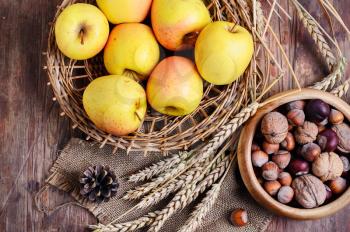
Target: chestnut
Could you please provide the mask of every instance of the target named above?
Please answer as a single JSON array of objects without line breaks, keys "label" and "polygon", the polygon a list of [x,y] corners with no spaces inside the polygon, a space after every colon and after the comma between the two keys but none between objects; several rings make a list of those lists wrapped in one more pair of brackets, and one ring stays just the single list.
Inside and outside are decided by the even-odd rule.
[{"label": "chestnut", "polygon": [[317,137],[317,142],[321,148],[322,151],[331,152],[333,152],[337,148],[339,141],[337,134],[331,129],[326,129],[320,133],[319,134]]},{"label": "chestnut", "polygon": [[277,164],[277,166],[281,169],[283,169],[287,167],[291,159],[291,155],[290,152],[282,150],[280,151],[279,151],[273,155],[272,156],[272,161]]},{"label": "chestnut", "polygon": [[309,164],[307,161],[300,159],[293,159],[289,164],[288,168],[291,174],[295,175],[296,176],[305,175],[303,174],[308,174],[310,169]]},{"label": "chestnut", "polygon": [[276,195],[281,187],[281,185],[278,181],[274,180],[275,181],[266,181],[264,184],[264,188],[269,195],[274,196]]},{"label": "chestnut", "polygon": [[287,172],[281,172],[280,174],[279,172],[278,179],[278,180],[282,186],[290,186],[292,182],[292,176]]},{"label": "chestnut", "polygon": [[253,166],[257,167],[261,167],[266,163],[267,163],[269,158],[267,154],[263,151],[259,150],[257,151],[256,151],[252,153],[252,158],[251,156]]},{"label": "chestnut", "polygon": [[290,102],[286,104],[286,108],[288,112],[289,111],[296,109],[303,110],[305,106],[305,101],[301,100],[295,100],[297,101]]},{"label": "chestnut", "polygon": [[263,149],[266,153],[270,155],[271,154],[275,153],[279,150],[280,144],[277,143],[277,144],[268,143],[267,141],[264,141],[262,145]]},{"label": "chestnut", "polygon": [[292,133],[288,132],[287,135],[287,136],[284,141],[281,142],[281,146],[286,150],[288,151],[292,151],[295,147],[295,141],[294,137]]},{"label": "chestnut", "polygon": [[276,180],[278,177],[279,172],[279,168],[278,168],[277,164],[271,161],[266,163],[262,166],[262,177],[266,180]]},{"label": "chestnut", "polygon": [[313,162],[317,156],[318,157],[321,153],[321,149],[320,146],[314,143],[308,143],[302,146],[304,147],[301,148],[301,152],[300,152],[302,157],[306,160],[310,162]]},{"label": "chestnut", "polygon": [[278,201],[284,204],[287,204],[293,200],[294,194],[294,190],[289,186],[282,186],[279,190],[277,196]]},{"label": "chestnut", "polygon": [[341,124],[344,120],[344,116],[340,111],[333,109],[332,109],[329,116],[329,122],[333,124],[334,125]]},{"label": "chestnut", "polygon": [[246,225],[248,222],[248,215],[246,210],[239,208],[241,209],[237,209],[233,210],[233,211],[230,216],[230,220],[233,225],[236,226],[240,227]]},{"label": "chestnut", "polygon": [[294,126],[300,126],[304,124],[305,118],[305,114],[303,110],[297,109],[293,109],[287,113],[287,118],[289,123]]},{"label": "chestnut", "polygon": [[327,184],[332,191],[333,194],[339,194],[343,193],[346,189],[347,187],[347,183],[346,179],[345,179],[341,177],[338,177],[334,179],[329,181]]},{"label": "chestnut", "polygon": [[319,99],[312,99],[306,104],[305,109],[305,113],[308,120],[315,123],[320,123],[329,117],[330,113],[330,106],[326,103],[323,101]]}]

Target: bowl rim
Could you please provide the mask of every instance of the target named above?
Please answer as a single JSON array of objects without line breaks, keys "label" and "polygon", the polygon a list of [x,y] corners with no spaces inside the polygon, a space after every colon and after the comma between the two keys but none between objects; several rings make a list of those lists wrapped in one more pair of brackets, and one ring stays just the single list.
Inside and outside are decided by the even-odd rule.
[{"label": "bowl rim", "polygon": [[272,111],[280,106],[292,101],[299,100],[320,99],[324,101],[334,108],[342,112],[346,118],[350,121],[350,105],[341,99],[329,93],[323,91],[312,89],[294,89],[277,94],[266,100],[267,104],[260,108],[256,113],[245,125],[242,130],[239,141],[237,153],[238,155],[238,163],[241,176],[245,185],[252,196],[256,201],[269,210],[277,214],[299,220],[316,219],[330,215],[335,213],[350,203],[350,187],[339,197],[332,202],[316,208],[310,209],[295,208],[281,203],[276,200],[265,191],[256,178],[251,160],[251,146],[256,129],[263,116],[267,113]]}]

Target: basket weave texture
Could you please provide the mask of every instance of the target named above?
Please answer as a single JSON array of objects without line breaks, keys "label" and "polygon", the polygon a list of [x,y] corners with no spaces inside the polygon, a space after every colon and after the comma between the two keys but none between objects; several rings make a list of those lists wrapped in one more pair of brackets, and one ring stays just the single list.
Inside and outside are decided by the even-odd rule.
[{"label": "basket weave texture", "polygon": [[[187,150],[214,134],[220,126],[224,124],[236,113],[251,101],[252,89],[256,92],[261,91],[267,82],[264,73],[268,71],[264,64],[254,65],[258,53],[254,54],[253,60],[247,70],[239,80],[227,86],[215,86],[208,83],[204,83],[204,95],[199,107],[192,113],[184,117],[173,117],[160,114],[149,107],[144,122],[137,132],[127,136],[117,137],[100,130],[90,121],[82,105],[82,96],[85,88],[93,79],[108,74],[104,67],[102,53],[89,60],[82,61],[70,60],[60,52],[56,44],[54,32],[55,20],[66,6],[79,2],[87,2],[92,4],[96,1],[64,0],[58,8],[56,15],[49,32],[47,58],[47,72],[55,97],[63,111],[62,115],[68,116],[73,122],[73,128],[78,128],[86,134],[87,138],[100,142],[102,147],[106,144],[129,151],[142,151],[146,153],[154,151],[160,151],[166,154],[171,151],[183,149]],[[211,13],[213,20],[225,20],[237,23],[251,30],[252,26],[252,15],[247,14],[247,3],[243,1],[236,1],[240,4],[232,5],[226,1],[208,0],[207,6]],[[259,55],[264,56],[264,50]]]}]

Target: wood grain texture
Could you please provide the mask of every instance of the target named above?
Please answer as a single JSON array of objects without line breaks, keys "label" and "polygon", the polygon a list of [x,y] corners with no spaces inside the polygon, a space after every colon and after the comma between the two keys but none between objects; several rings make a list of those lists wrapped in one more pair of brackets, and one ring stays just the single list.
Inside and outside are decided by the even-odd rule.
[{"label": "wood grain texture", "polygon": [[[46,86],[47,78],[46,73],[42,69],[44,62],[42,53],[46,48],[46,42],[49,24],[60,0],[24,0],[18,1],[0,0],[0,77],[0,166],[0,231],[82,231],[87,224],[96,222],[94,218],[86,211],[75,206],[69,206],[47,216],[35,210],[33,199],[34,194],[41,186],[53,161],[57,158],[57,153],[72,136],[81,136],[80,133],[71,129],[70,121],[66,118],[59,117],[60,110],[58,105],[52,101],[52,91]],[[310,84],[327,74],[327,69],[319,65],[324,63],[316,51],[315,46],[300,22],[295,17],[290,23],[285,19],[285,23],[278,22],[273,25],[288,55],[293,62],[296,72],[303,86]],[[349,217],[350,207],[347,208],[333,216],[319,220],[302,222],[276,217],[270,225],[267,231],[350,231]],[[72,200],[64,193],[53,190],[51,194],[44,195],[45,205],[51,206]],[[350,61],[350,46],[345,33],[336,24],[335,29],[340,46]],[[326,26],[326,20],[315,1],[301,1],[322,24]],[[348,7],[348,0],[334,1],[335,8],[338,9],[346,24],[350,26],[350,15],[347,11]],[[291,78],[285,78],[273,89],[272,94],[295,86]],[[292,16],[297,15],[290,5],[289,12]],[[281,0],[282,6],[288,6],[288,0]],[[350,100],[349,93],[346,100]],[[278,58],[282,60],[280,54]]]}]

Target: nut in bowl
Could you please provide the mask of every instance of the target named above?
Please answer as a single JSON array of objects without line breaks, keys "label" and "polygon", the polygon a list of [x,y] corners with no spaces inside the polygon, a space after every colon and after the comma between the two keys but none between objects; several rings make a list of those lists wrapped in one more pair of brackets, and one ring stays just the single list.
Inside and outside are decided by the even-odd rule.
[{"label": "nut in bowl", "polygon": [[[342,100],[329,93],[311,89],[303,89],[284,92],[270,98],[245,125],[242,131],[238,148],[238,160],[240,172],[243,180],[252,197],[266,208],[279,215],[301,220],[310,219],[316,219],[330,215],[338,211],[350,203],[349,170],[350,141],[348,137],[350,133],[350,106]],[[256,176],[254,169],[262,169],[262,176]],[[279,150],[272,148],[278,143]],[[273,124],[279,121],[279,127]],[[265,153],[265,156],[259,153]]]}]

